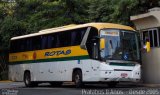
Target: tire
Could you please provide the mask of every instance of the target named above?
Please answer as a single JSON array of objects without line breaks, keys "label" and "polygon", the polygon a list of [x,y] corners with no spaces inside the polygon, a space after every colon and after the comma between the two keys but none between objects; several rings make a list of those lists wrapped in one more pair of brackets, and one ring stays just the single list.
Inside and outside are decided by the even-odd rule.
[{"label": "tire", "polygon": [[57,87],[62,86],[63,82],[50,82],[50,85],[54,87]]},{"label": "tire", "polygon": [[110,82],[108,83],[107,83],[109,88],[113,88],[116,87],[116,86],[118,82]]},{"label": "tire", "polygon": [[38,83],[35,83],[31,81],[31,77],[30,72],[25,72],[24,77],[24,82],[26,87],[31,87],[38,86]]},{"label": "tire", "polygon": [[76,88],[81,88],[83,86],[82,77],[82,72],[79,70],[78,70],[74,72],[73,75],[73,80],[75,84]]}]

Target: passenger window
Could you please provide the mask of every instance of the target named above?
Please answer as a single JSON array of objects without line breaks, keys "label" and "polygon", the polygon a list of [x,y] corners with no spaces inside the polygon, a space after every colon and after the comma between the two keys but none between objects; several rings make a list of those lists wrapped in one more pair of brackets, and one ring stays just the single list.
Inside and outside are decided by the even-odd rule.
[{"label": "passenger window", "polygon": [[47,49],[48,48],[47,43],[47,36],[45,35],[43,36],[41,36],[41,42],[42,40],[41,44],[42,42],[42,47],[41,45],[42,49]]},{"label": "passenger window", "polygon": [[40,36],[35,36],[37,37],[32,38],[33,44],[32,43],[33,49],[34,50],[40,50],[41,48],[41,40]]},{"label": "passenger window", "polygon": [[81,42],[87,29],[88,28],[80,28],[82,29],[78,29],[72,30],[71,35],[71,45],[75,46],[76,45],[80,45]]},{"label": "passenger window", "polygon": [[67,32],[61,32],[59,36],[60,40],[59,38],[60,42],[60,47],[72,46],[71,45],[71,32],[69,31],[65,31]]}]

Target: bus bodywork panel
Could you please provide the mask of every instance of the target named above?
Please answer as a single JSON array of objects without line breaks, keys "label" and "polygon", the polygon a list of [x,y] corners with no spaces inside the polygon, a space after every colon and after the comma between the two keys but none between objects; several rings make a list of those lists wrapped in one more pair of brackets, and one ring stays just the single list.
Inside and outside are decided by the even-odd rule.
[{"label": "bus bodywork panel", "polygon": [[87,51],[80,48],[80,46],[71,46],[69,47],[54,48],[50,49],[39,50],[31,51],[23,52],[15,53],[11,53],[9,54],[9,58],[10,64],[25,63],[30,63],[34,62],[32,63],[50,61],[64,60],[75,59],[79,59],[81,57],[87,57],[88,55]]},{"label": "bus bodywork panel", "polygon": [[[104,62],[102,63],[95,60],[86,59],[84,60],[78,60],[64,61],[52,62],[36,63],[22,64],[14,65],[10,65],[9,68],[9,79],[15,81],[23,81],[23,77],[24,73],[25,70],[29,70],[31,73],[31,80],[34,81],[72,81],[72,75],[73,71],[75,68],[79,68],[82,70],[83,76],[83,81],[86,82],[100,82],[119,81],[131,81],[135,82],[140,80],[141,76],[140,72],[140,66],[141,65],[137,64],[134,66],[118,66],[109,65],[109,63],[107,64]],[[123,76],[122,74],[127,74]],[[118,70],[122,70],[123,71],[118,71]],[[121,64],[125,64],[127,63],[123,63]]]}]

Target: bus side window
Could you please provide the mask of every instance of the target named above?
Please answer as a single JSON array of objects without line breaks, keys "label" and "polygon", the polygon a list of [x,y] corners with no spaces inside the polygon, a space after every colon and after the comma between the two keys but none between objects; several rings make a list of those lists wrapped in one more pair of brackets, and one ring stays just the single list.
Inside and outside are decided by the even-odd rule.
[{"label": "bus side window", "polygon": [[60,47],[60,37],[59,39],[60,34],[58,33],[56,33],[52,35],[52,43],[51,41],[52,45],[52,48],[56,48]]},{"label": "bus side window", "polygon": [[28,38],[24,39],[25,43],[24,42],[25,46],[25,50],[23,51],[31,51],[32,49],[32,42],[31,38]]},{"label": "bus side window", "polygon": [[18,52],[18,46],[17,48],[18,43],[17,42],[19,41],[15,40],[11,40],[10,52],[13,53]]},{"label": "bus side window", "polygon": [[16,40],[15,43],[15,48],[16,48],[15,52],[20,52],[21,49],[20,48],[21,44],[19,40]]},{"label": "bus side window", "polygon": [[71,35],[70,31],[64,31],[66,32],[61,32],[60,35],[58,35],[60,43],[60,47],[66,47],[71,45]]},{"label": "bus side window", "polygon": [[52,35],[48,35],[47,44],[47,48],[52,48],[52,38],[53,40]]},{"label": "bus side window", "polygon": [[19,39],[20,47],[20,52],[26,51],[25,50],[25,39],[21,39],[20,41]]},{"label": "bus side window", "polygon": [[81,34],[80,36],[80,31],[76,30],[73,30],[72,35],[71,33],[72,41],[71,39],[72,43],[73,46],[81,44],[80,43],[80,38]]},{"label": "bus side window", "polygon": [[76,34],[75,30],[74,32],[73,30],[71,33],[71,44],[72,46],[77,45]]},{"label": "bus side window", "polygon": [[47,48],[55,48],[59,47],[59,43],[60,45],[59,40],[58,34],[59,35],[58,33],[54,33],[56,34],[52,34],[48,35],[47,46]]},{"label": "bus side window", "polygon": [[40,50],[41,48],[41,41],[40,36],[37,36],[32,38],[33,44],[32,42],[33,50]]},{"label": "bus side window", "polygon": [[42,47],[41,45],[42,49],[47,49],[47,36],[45,35],[43,36],[41,36],[41,41],[42,45],[41,43]]},{"label": "bus side window", "polygon": [[88,28],[82,28],[80,29],[72,30],[71,35],[71,45],[75,46],[76,45],[80,45],[81,42],[85,33],[87,29]]}]

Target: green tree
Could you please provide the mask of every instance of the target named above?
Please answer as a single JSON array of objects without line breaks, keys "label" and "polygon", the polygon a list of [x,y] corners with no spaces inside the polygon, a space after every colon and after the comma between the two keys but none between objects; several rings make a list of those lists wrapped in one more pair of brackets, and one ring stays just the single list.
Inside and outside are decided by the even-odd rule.
[{"label": "green tree", "polygon": [[40,30],[48,28],[56,27],[69,24],[78,24],[90,22],[106,22],[123,24],[132,26],[132,22],[130,22],[129,17],[132,15],[134,15],[145,12],[150,8],[152,8],[160,5],[160,1],[158,0],[14,0],[16,1],[11,3],[9,2],[5,2],[1,0],[0,1],[0,41],[3,45],[1,46],[8,47],[8,43],[10,38],[14,36],[37,32]]},{"label": "green tree", "polygon": [[138,10],[136,10],[140,7],[138,6],[139,2],[136,0],[119,0],[119,2],[116,2],[117,0],[113,1],[116,3],[113,4],[115,4],[114,7],[114,11],[111,16],[113,20],[114,23],[118,23],[128,25],[132,25],[132,22],[130,22],[130,16],[133,15],[137,14],[138,12]]},{"label": "green tree", "polygon": [[9,41],[11,37],[18,36],[22,35],[27,34],[26,31],[26,24],[22,22],[18,21],[14,18],[10,17],[6,17],[2,23],[3,27],[2,25],[0,34],[2,38],[1,39],[2,44],[3,42],[2,48],[8,48],[9,46]]},{"label": "green tree", "polygon": [[64,12],[64,17],[70,19],[72,23],[84,23],[88,21],[87,17],[88,13],[87,12],[89,3],[88,0],[61,0],[61,2]]},{"label": "green tree", "polygon": [[114,9],[113,10],[114,3],[113,5],[112,0],[92,0],[90,1],[91,3],[88,10],[89,16],[89,21],[92,22],[92,21],[95,22],[112,22],[110,15],[113,13]]},{"label": "green tree", "polygon": [[130,16],[139,13],[139,4],[138,0],[92,0],[88,11],[90,15],[89,18],[90,16],[90,21],[101,22],[107,22],[123,24],[128,25],[132,25],[132,23],[130,21]]},{"label": "green tree", "polygon": [[29,19],[27,17],[33,14],[36,14],[37,13],[37,9],[36,11],[37,7],[38,7],[42,5],[43,1],[39,0],[16,0],[15,10],[14,15],[17,19],[18,17],[18,21],[19,20]]}]

